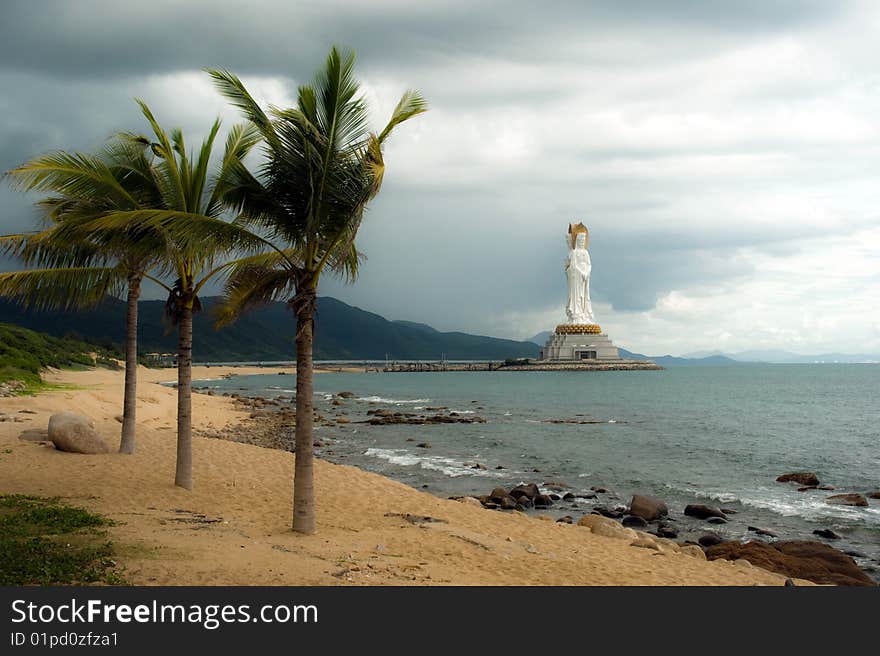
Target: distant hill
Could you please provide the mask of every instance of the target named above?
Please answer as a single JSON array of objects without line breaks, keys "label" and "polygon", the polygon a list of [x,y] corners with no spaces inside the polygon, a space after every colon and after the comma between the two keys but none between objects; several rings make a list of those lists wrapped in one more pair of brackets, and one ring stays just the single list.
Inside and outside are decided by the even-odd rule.
[{"label": "distant hill", "polygon": [[870,354],[827,353],[814,355],[804,355],[777,349],[744,351],[730,354],[717,351],[709,352],[705,351],[686,354],[688,358],[718,355],[729,358],[738,362],[790,364],[833,363],[880,363],[880,353]]},{"label": "distant hill", "polygon": [[538,345],[543,348],[550,336],[552,335],[552,331],[542,331],[528,340]]},{"label": "distant hill", "polygon": [[690,358],[667,355],[661,356],[648,356],[641,354],[628,351],[622,348],[617,348],[622,358],[626,358],[640,360],[651,360],[664,367],[691,366],[725,366],[742,364],[732,359],[724,356],[717,355],[697,358]]},{"label": "distant hill", "polygon": [[[687,366],[721,366],[738,364],[736,361],[728,357],[720,355],[711,355],[704,357],[678,357],[669,355],[659,356],[648,356],[643,354],[632,352],[618,346],[619,353],[622,358],[638,360],[651,360],[664,367]],[[531,338],[530,341],[543,347],[552,333],[549,331],[542,331]]]},{"label": "distant hill", "polygon": [[[531,343],[456,332],[440,332],[427,325],[404,321],[392,321],[329,297],[320,297],[316,320],[315,359],[440,359],[494,359],[537,357],[540,348]],[[194,317],[194,360],[199,361],[262,361],[295,359],[295,319],[284,303],[273,303],[250,312],[235,323],[218,331],[213,327],[212,310],[219,300],[214,297],[202,298],[203,310]],[[76,312],[34,312],[0,299],[0,320],[61,337],[70,337],[109,347],[122,345],[124,338],[124,303],[117,299],[109,299],[97,308]],[[164,301],[152,300],[139,303],[139,352],[176,352],[175,333],[168,333],[162,321]]]}]

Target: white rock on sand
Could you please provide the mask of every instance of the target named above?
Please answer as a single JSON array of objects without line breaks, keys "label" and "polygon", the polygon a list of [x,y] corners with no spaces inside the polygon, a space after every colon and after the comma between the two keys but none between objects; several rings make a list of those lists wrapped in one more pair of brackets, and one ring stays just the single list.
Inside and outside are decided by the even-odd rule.
[{"label": "white rock on sand", "polygon": [[111,449],[96,431],[92,420],[71,412],[64,412],[51,415],[48,425],[48,439],[53,442],[58,450],[75,453],[92,454],[109,453]]}]

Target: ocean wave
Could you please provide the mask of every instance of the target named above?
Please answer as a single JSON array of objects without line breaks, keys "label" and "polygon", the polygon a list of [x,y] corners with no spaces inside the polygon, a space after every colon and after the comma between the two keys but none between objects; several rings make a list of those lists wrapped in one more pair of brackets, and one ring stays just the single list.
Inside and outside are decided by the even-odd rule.
[{"label": "ocean wave", "polygon": [[399,466],[417,466],[426,470],[439,472],[453,478],[467,475],[497,478],[510,473],[506,470],[501,474],[491,470],[474,469],[468,463],[451,458],[439,456],[424,456],[412,453],[404,449],[393,449],[369,448],[364,452],[365,456],[378,458]]},{"label": "ocean wave", "polygon": [[458,410],[452,409],[448,411],[451,414],[456,414],[460,415],[467,414],[475,414],[475,411],[469,410]]},{"label": "ocean wave", "polygon": [[862,524],[880,526],[880,509],[876,508],[853,507],[826,503],[824,497],[811,496],[806,493],[798,493],[797,497],[780,495],[778,491],[759,487],[751,494],[737,494],[727,491],[700,490],[693,488],[676,488],[699,498],[707,499],[727,504],[738,503],[750,507],[769,511],[787,517],[799,517],[809,520],[825,520],[834,519],[855,521]]},{"label": "ocean wave", "polygon": [[428,398],[412,399],[396,399],[383,397],[373,395],[375,396],[357,397],[356,400],[366,402],[381,403],[385,403],[399,405],[408,404],[427,403],[432,401]]}]

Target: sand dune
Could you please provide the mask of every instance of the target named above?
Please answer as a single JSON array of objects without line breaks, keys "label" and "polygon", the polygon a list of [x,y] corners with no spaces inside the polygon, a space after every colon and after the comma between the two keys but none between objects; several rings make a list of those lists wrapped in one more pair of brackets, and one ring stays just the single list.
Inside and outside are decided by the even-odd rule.
[{"label": "sand dune", "polygon": [[[784,577],[742,563],[707,562],[682,554],[630,546],[628,541],[597,536],[586,528],[549,522],[523,515],[494,512],[460,502],[441,499],[371,473],[318,460],[316,464],[318,534],[306,537],[290,532],[293,456],[288,453],[218,439],[194,438],[194,491],[174,487],[176,397],[174,390],[154,383],[174,379],[174,370],[140,370],[138,450],[134,456],[68,454],[17,438],[25,428],[45,428],[50,414],[67,409],[90,417],[113,448],[118,446],[122,392],[121,371],[51,372],[49,380],[78,387],[34,396],[0,399],[0,412],[21,420],[0,422],[0,492],[58,496],[101,513],[119,523],[109,530],[119,549],[123,574],[131,583],[149,585],[398,585],[782,585]],[[247,430],[249,419],[225,397],[193,395],[194,426],[219,428],[233,423]],[[194,378],[211,378],[234,370],[226,367],[196,368]],[[237,373],[274,373],[272,369],[241,370]],[[418,522],[412,516],[432,518],[439,521]]]}]

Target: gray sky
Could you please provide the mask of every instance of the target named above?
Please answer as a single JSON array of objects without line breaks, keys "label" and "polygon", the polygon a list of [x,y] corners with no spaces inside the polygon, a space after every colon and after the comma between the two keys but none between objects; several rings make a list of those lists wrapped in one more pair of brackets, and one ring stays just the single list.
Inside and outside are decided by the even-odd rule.
[{"label": "gray sky", "polygon": [[[386,183],[362,227],[359,246],[369,256],[358,282],[350,287],[326,278],[320,291],[390,318],[427,322],[437,328],[525,339],[564,320],[563,234],[569,221],[583,221],[591,228],[592,294],[597,320],[616,342],[632,350],[655,354],[714,349],[782,348],[798,352],[880,352],[880,51],[880,2],[651,0],[607,2],[277,2],[77,0],[0,3],[0,168],[5,170],[49,149],[92,149],[119,129],[147,131],[132,98],[144,97],[165,127],[180,125],[194,144],[217,114],[228,128],[239,119],[213,89],[202,67],[231,68],[263,101],[290,105],[298,84],[309,80],[334,43],[358,52],[358,74],[379,126],[405,88],[419,88],[432,110],[399,128],[386,148]],[[0,192],[0,233],[32,226],[31,199],[4,186]]]}]

